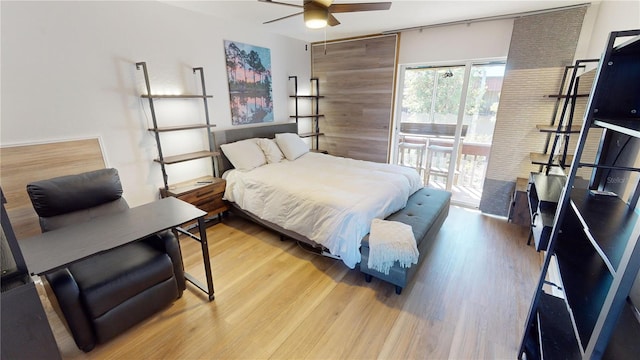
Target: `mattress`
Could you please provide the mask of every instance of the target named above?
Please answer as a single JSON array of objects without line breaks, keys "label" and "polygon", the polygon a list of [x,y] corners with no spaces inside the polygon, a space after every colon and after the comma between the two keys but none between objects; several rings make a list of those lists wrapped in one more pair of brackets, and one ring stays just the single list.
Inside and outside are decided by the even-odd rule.
[{"label": "mattress", "polygon": [[406,205],[408,197],[422,187],[421,180],[415,169],[396,165],[376,163],[310,152],[294,160],[269,164],[247,171],[232,170],[225,172],[226,186],[224,199],[233,202],[242,209],[258,217],[295,232],[327,248],[333,255],[337,256],[350,268],[354,268],[360,261],[360,241],[370,231],[371,221],[375,218],[383,219]]}]

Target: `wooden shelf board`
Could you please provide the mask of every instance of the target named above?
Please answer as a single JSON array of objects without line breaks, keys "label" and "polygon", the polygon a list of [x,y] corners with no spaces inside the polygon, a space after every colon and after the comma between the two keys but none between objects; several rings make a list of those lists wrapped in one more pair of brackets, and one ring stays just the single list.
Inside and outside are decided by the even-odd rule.
[{"label": "wooden shelf board", "polygon": [[307,137],[320,136],[325,134],[321,132],[311,132],[309,133],[303,133],[297,134],[300,136],[298,137],[305,138]]},{"label": "wooden shelf board", "polygon": [[311,99],[315,99],[324,98],[324,96],[320,95],[290,95],[290,98],[296,98]]},{"label": "wooden shelf board", "polygon": [[195,129],[212,128],[217,126],[213,124],[194,124],[192,125],[187,125],[175,126],[165,127],[151,128],[147,129],[150,131],[157,132],[169,132],[173,131],[190,130]]},{"label": "wooden shelf board", "polygon": [[160,95],[156,95],[153,94],[149,95],[141,95],[142,98],[150,99],[196,99],[213,98],[213,96],[211,95]]},{"label": "wooden shelf board", "polygon": [[316,118],[323,117],[326,115],[322,114],[312,114],[308,115],[301,115],[295,116],[297,115],[291,115],[290,118]]},{"label": "wooden shelf board", "polygon": [[530,159],[532,163],[532,164],[536,164],[545,165],[548,163],[549,155],[545,154],[537,153],[530,153]]},{"label": "wooden shelf board", "polygon": [[577,98],[582,98],[587,97],[591,94],[584,94],[568,95],[562,94],[564,95],[551,94],[553,95],[546,95],[550,98],[562,99],[569,98],[573,98],[574,96]]},{"label": "wooden shelf board", "polygon": [[[531,164],[542,165],[548,165],[549,156],[548,154],[534,153],[530,153]],[[552,162],[551,166],[560,166],[561,155],[555,155]],[[573,159],[573,155],[567,155],[565,164],[563,164],[563,167],[569,167],[571,164]]]},{"label": "wooden shelf board", "polygon": [[516,180],[516,191],[526,192],[528,188],[529,184],[529,179],[525,178],[518,177]]},{"label": "wooden shelf board", "polygon": [[595,60],[595,58],[593,61],[589,61],[590,63],[594,63],[593,65],[589,65],[593,68],[587,70],[586,71],[586,66],[580,66],[584,68],[585,68],[585,71],[577,75],[578,78],[583,77],[591,76],[595,76],[594,73],[597,72],[597,67],[599,60]]},{"label": "wooden shelf board", "polygon": [[556,133],[580,133],[581,129],[581,126],[575,125],[571,126],[571,128],[566,127],[568,126],[562,126],[558,131],[558,126],[554,125],[550,125],[538,124],[540,125],[536,125],[536,127],[539,131],[543,132]]},{"label": "wooden shelf board", "polygon": [[199,151],[191,153],[184,154],[164,157],[164,161],[160,161],[158,158],[153,160],[160,163],[169,164],[173,164],[186,161],[198,159],[202,158],[219,156],[220,154],[219,152],[203,151]]}]

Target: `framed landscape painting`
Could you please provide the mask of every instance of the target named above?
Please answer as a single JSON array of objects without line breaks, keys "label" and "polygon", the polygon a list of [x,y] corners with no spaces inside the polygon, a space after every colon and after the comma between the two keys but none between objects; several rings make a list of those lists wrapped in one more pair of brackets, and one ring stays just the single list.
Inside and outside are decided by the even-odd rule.
[{"label": "framed landscape painting", "polygon": [[236,42],[225,40],[224,42],[228,82],[229,86],[232,121],[232,125],[239,125],[274,121],[273,109],[270,49]]}]

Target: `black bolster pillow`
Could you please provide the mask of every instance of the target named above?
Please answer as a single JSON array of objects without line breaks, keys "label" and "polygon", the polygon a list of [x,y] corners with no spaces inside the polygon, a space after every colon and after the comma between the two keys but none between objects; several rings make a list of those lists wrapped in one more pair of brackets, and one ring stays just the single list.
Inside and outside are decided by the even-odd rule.
[{"label": "black bolster pillow", "polygon": [[116,168],[98,170],[74,175],[63,176],[50,179],[32,182],[27,185],[27,191],[37,214],[41,217],[50,217],[96,206],[119,199],[122,195],[122,187]]}]

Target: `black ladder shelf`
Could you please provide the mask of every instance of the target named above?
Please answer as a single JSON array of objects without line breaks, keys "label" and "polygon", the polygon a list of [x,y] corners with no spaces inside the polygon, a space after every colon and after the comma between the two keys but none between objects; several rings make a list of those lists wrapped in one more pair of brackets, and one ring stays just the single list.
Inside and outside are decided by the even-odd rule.
[{"label": "black ladder shelf", "polygon": [[[289,76],[289,80],[293,80],[294,94],[289,97],[295,99],[295,114],[290,116],[290,118],[295,119],[296,123],[299,124],[299,120],[305,118],[311,119],[311,132],[298,133],[300,137],[308,138],[312,138],[312,143],[311,148],[319,152],[319,137],[325,134],[320,131],[319,119],[325,116],[319,113],[319,99],[324,98],[325,97],[320,95],[319,84],[319,78],[310,78],[312,91],[310,95],[298,95],[298,85],[297,76]],[[299,99],[304,99],[311,100],[310,113],[306,114],[300,114],[299,109]]]},{"label": "black ladder shelf", "polygon": [[[640,353],[640,267],[640,215],[638,205],[640,194],[640,169],[637,162],[640,143],[640,29],[611,33],[603,57],[598,66],[594,85],[587,106],[574,157],[559,199],[542,268],[526,321],[518,355],[518,359],[636,359]],[[593,127],[603,130],[595,162],[588,163],[582,158],[589,132]],[[591,179],[585,187],[579,184],[577,174],[578,168],[592,168]],[[617,40],[630,39],[619,45]]]},{"label": "black ladder shelf", "polygon": [[[208,176],[190,180],[191,188],[201,190],[205,188],[214,186],[214,177],[218,176],[216,160],[220,153],[215,151],[213,138],[210,129],[216,125],[210,123],[208,108],[208,99],[214,96],[206,94],[203,67],[192,68],[194,74],[199,74],[201,86],[201,94],[168,95],[160,94],[154,94],[151,90],[149,77],[146,62],[136,62],[136,70],[142,69],[144,74],[146,94],[139,96],[144,99],[148,99],[150,112],[153,125],[147,130],[154,133],[159,157],[153,160],[161,165],[163,180],[163,187],[160,191],[162,197],[173,196],[170,191],[176,192],[175,197],[180,198],[181,194],[175,188],[179,186],[175,184],[170,186],[167,171],[167,165],[175,164],[198,159],[210,158],[213,176]],[[205,122],[196,122],[185,125],[159,127],[154,104],[155,100],[165,100],[167,99],[202,99],[204,108]],[[207,130],[208,149],[178,155],[166,156],[163,151],[160,133],[166,133],[188,131],[194,132],[198,130]],[[179,233],[185,235],[194,240],[200,242],[205,261],[204,265],[207,282],[206,286],[193,276],[185,272],[185,279],[189,282],[208,295],[209,302],[214,300],[214,290],[209,261],[208,248],[206,237],[198,237],[180,226],[173,229],[177,238]],[[202,235],[204,219],[189,227],[199,226]]]},{"label": "black ladder shelf", "polygon": [[[531,153],[530,156],[532,164],[540,165],[540,173],[545,167],[545,175],[549,175],[549,173],[553,167],[559,167],[563,170],[570,165],[572,160],[572,156],[568,154],[569,137],[573,134],[578,134],[582,126],[573,124],[577,99],[588,97],[589,93],[579,93],[580,70],[584,70],[587,63],[599,62],[599,59],[587,59],[585,60],[577,60],[574,65],[570,65],[565,67],[562,80],[557,94],[548,96],[556,99],[554,108],[551,120],[549,124],[541,124],[536,126],[539,132],[547,133],[543,153]],[[558,147],[562,147],[562,151],[557,151]],[[567,79],[570,80],[567,86]],[[561,107],[560,115],[558,114]]]},{"label": "black ladder shelf", "polygon": [[[139,62],[135,65],[138,70],[142,69],[144,74],[145,84],[147,93],[142,95],[141,98],[148,99],[150,112],[153,125],[149,130],[155,134],[158,156],[154,161],[160,163],[163,179],[163,186],[165,191],[169,191],[169,179],[166,166],[169,165],[204,158],[211,158],[213,176],[218,177],[217,170],[216,157],[220,155],[215,149],[212,135],[209,129],[216,126],[210,122],[207,99],[214,97],[211,95],[207,95],[205,85],[203,67],[197,67],[193,68],[193,74],[199,73],[202,94],[169,95],[157,94],[152,94],[146,62]],[[204,108],[205,122],[178,126],[173,126],[159,127],[154,102],[162,99],[202,99]],[[189,131],[203,129],[207,130],[208,148],[198,151],[189,153],[170,156],[165,156],[162,146],[160,133],[180,131]]]}]

